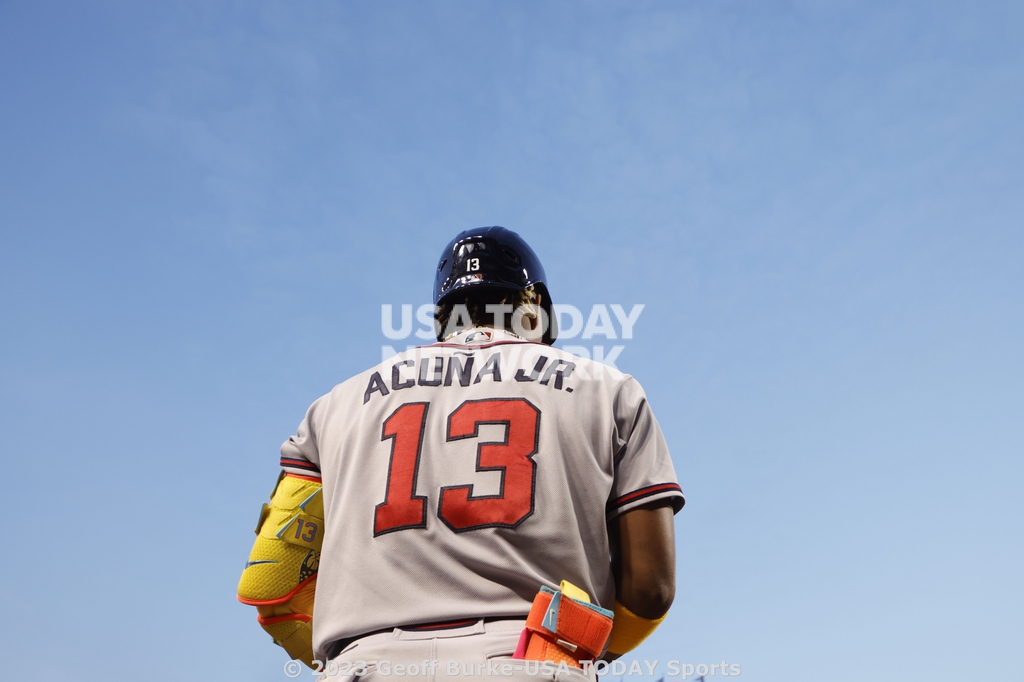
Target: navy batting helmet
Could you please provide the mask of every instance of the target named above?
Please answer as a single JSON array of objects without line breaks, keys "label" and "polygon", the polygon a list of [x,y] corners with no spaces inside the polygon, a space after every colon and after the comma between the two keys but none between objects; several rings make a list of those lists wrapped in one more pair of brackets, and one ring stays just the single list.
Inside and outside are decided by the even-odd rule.
[{"label": "navy batting helmet", "polygon": [[543,335],[543,343],[552,344],[557,337],[557,325],[550,296],[546,286],[544,269],[534,251],[517,233],[500,226],[491,226],[471,229],[459,233],[445,248],[438,262],[433,291],[433,301],[436,306],[454,293],[472,287],[481,286],[520,290],[532,286],[541,296],[541,304],[547,315],[547,326]]}]

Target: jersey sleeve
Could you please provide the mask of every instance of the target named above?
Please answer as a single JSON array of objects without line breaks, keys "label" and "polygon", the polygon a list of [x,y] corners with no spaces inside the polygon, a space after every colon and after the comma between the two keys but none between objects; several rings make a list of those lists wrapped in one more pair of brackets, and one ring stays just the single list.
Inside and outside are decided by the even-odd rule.
[{"label": "jersey sleeve", "polygon": [[291,436],[281,447],[280,465],[286,473],[295,475],[320,478],[321,474],[319,454],[316,435],[319,415],[323,413],[324,396],[313,403],[299,425],[295,435]]},{"label": "jersey sleeve", "polygon": [[609,519],[651,502],[666,499],[671,501],[675,513],[684,506],[685,499],[677,479],[664,436],[639,383],[629,376],[617,393],[614,405],[617,450],[614,457],[615,476],[611,494],[606,510]]}]

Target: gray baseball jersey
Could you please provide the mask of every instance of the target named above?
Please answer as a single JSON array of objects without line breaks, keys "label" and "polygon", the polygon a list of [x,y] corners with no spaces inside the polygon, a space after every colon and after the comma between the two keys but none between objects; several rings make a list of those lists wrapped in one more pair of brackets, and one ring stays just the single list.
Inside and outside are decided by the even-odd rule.
[{"label": "gray baseball jersey", "polygon": [[465,330],[448,341],[404,352],[346,381],[313,403],[295,434],[282,447],[281,467],[291,474],[321,476],[326,517],[314,612],[314,648],[320,656],[331,642],[391,627],[495,616],[525,616],[541,584],[555,589],[565,579],[587,591],[597,604],[611,609],[616,594],[609,561],[608,519],[653,500],[671,499],[677,512],[684,502],[663,435],[636,380],[618,370],[498,330]]}]

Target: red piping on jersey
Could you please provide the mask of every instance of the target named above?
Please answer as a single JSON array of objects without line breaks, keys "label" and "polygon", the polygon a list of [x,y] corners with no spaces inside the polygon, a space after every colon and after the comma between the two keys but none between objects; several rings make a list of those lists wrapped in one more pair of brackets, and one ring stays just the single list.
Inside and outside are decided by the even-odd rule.
[{"label": "red piping on jersey", "polygon": [[305,614],[298,613],[294,614],[289,614],[264,618],[261,614],[257,616],[258,623],[262,626],[269,625],[273,625],[281,622],[294,621],[296,620],[308,623],[312,620],[312,616]]},{"label": "red piping on jersey", "polygon": [[650,486],[628,493],[614,500],[610,501],[607,505],[607,509],[613,509],[624,505],[630,502],[663,492],[668,492],[670,491],[682,493],[681,488],[677,483],[665,483]]},{"label": "red piping on jersey", "polygon": [[304,459],[293,458],[281,456],[280,460],[282,463],[286,463],[302,468],[318,468],[316,465],[309,461]]},{"label": "red piping on jersey", "polygon": [[288,467],[320,472],[320,469],[314,464],[306,460],[301,459],[284,457],[280,457],[280,463],[283,468]]},{"label": "red piping on jersey", "polygon": [[310,577],[302,581],[292,590],[282,597],[268,600],[256,600],[243,598],[240,594],[237,598],[243,604],[258,606],[270,606],[282,604],[290,600],[301,589],[312,580],[316,580],[317,572],[314,572]]}]

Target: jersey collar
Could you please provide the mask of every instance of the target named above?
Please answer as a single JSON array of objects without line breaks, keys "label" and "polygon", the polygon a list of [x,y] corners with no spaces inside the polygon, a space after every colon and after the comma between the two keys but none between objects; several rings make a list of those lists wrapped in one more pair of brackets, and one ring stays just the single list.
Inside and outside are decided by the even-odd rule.
[{"label": "jersey collar", "polygon": [[471,346],[489,344],[504,341],[509,341],[528,342],[524,338],[510,331],[486,327],[474,327],[476,328],[465,329],[445,339],[443,343],[449,344],[466,345]]}]

